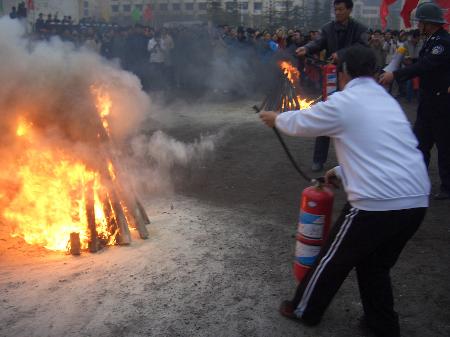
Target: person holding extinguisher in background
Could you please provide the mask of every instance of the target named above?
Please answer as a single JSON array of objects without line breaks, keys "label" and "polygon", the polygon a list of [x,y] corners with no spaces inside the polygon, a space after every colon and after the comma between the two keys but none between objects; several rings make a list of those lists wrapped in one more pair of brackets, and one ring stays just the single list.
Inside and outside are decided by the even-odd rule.
[{"label": "person holding extinguisher in background", "polygon": [[326,173],[325,180],[332,183],[336,177],[341,181],[349,200],[331,230],[313,266],[300,283],[292,300],[281,302],[280,314],[310,325],[318,324],[332,299],[351,270],[355,267],[364,313],[364,320],[377,336],[390,337],[400,336],[398,316],[393,307],[393,297],[390,279],[390,270],[395,264],[403,248],[419,227],[425,215],[429,200],[430,183],[421,152],[417,148],[417,141],[406,117],[399,104],[373,78],[376,68],[375,56],[369,47],[353,46],[341,52],[338,68],[340,85],[343,90],[332,95],[328,101],[317,103],[309,109],[285,112],[281,114],[271,111],[262,111],[259,116],[268,127],[277,127],[281,132],[291,135],[308,137],[329,136],[334,143],[339,165]]},{"label": "person holding extinguisher in background", "polygon": [[[368,28],[351,17],[353,6],[353,0],[333,0],[334,11],[335,15],[335,20],[326,24],[321,28],[320,33],[316,39],[314,39],[304,46],[297,49],[296,54],[301,58],[307,55],[311,56],[324,50],[326,51],[326,57],[330,59],[332,63],[337,64],[342,49],[346,48],[352,45],[368,45]],[[313,172],[322,171],[324,165],[327,160],[330,140],[328,137],[317,137],[315,143],[313,157],[313,163],[311,168]]]}]

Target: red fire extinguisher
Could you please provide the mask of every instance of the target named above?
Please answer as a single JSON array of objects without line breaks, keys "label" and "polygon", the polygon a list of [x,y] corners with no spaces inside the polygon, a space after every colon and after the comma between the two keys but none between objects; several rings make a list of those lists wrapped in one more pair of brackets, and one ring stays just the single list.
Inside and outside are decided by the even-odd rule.
[{"label": "red fire extinguisher", "polygon": [[322,181],[316,181],[315,185],[306,188],[302,193],[298,226],[296,237],[296,243],[294,265],[294,276],[299,283],[311,268],[315,261],[322,245],[327,238],[330,228],[334,195],[331,189]]},{"label": "red fire extinguisher", "polygon": [[332,94],[337,91],[338,84],[337,79],[337,70],[335,65],[331,64],[328,64],[321,67],[322,69],[322,99],[325,100]]}]

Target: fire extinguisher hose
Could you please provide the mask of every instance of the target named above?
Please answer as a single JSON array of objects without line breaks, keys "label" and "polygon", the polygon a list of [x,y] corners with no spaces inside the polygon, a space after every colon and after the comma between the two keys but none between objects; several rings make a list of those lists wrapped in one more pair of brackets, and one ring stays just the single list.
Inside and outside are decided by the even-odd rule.
[{"label": "fire extinguisher hose", "polygon": [[300,175],[300,176],[306,180],[306,181],[311,182],[313,181],[299,166],[296,162],[292,155],[292,154],[286,144],[280,133],[276,127],[272,127],[273,130],[281,144],[287,156],[295,169]]},{"label": "fire extinguisher hose", "polygon": [[[309,182],[314,182],[318,179],[313,179],[306,174],[299,166],[293,157],[282,136],[279,131],[276,127],[273,127],[272,129],[277,137],[285,152],[292,165],[302,178]],[[257,106],[256,105],[252,107],[256,112],[257,113],[258,113],[262,110]]]}]

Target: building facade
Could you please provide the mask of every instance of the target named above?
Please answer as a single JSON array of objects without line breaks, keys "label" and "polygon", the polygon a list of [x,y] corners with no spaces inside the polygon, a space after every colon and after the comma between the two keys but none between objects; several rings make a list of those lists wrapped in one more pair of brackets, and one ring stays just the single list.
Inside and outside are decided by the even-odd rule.
[{"label": "building facade", "polygon": [[[381,0],[356,0],[354,2],[353,17],[363,23],[368,27],[374,29],[381,29],[380,8]],[[395,29],[397,30],[403,28],[403,24],[400,17],[400,12],[405,0],[400,0],[402,1],[397,1],[389,7],[389,15],[387,19],[388,24],[387,29]]]},{"label": "building facade", "polygon": [[[56,15],[60,18],[70,15],[75,22],[87,17],[122,24],[142,23],[157,26],[178,22],[189,23],[195,23],[212,21],[216,23],[227,23],[233,25],[241,25],[259,27],[277,25],[305,27],[304,22],[308,21],[307,26],[313,24],[306,17],[315,15],[313,9],[316,4],[326,4],[328,0],[318,0],[312,1],[300,0],[149,0],[34,0],[34,10],[29,11],[29,20],[33,21],[39,13]],[[376,29],[381,28],[379,6],[380,8],[380,0],[354,0],[353,16],[371,28]],[[391,5],[388,20],[388,28],[393,29],[403,28],[399,13],[405,0],[400,0]],[[6,16],[10,11],[12,6],[17,6],[20,1],[14,0],[0,0],[1,8]],[[331,12],[332,11],[331,2],[329,0]]]},{"label": "building facade", "polygon": [[[64,16],[71,16],[76,23],[82,16],[81,7],[81,1],[77,0],[34,0],[33,3],[34,9],[28,9],[28,20],[30,21],[38,17],[38,13],[42,13],[46,18],[47,14],[57,15],[60,20]],[[9,14],[13,6],[17,7],[21,1],[15,0],[0,0],[2,6],[0,6],[3,10],[2,14],[7,15]],[[26,3],[28,2],[24,1]]]},{"label": "building facade", "polygon": [[119,23],[142,22],[150,21],[154,25],[160,25],[180,21],[187,23],[190,22],[206,22],[212,20],[216,22],[223,23],[250,25],[262,25],[271,15],[281,17],[286,13],[291,11],[295,6],[300,7],[304,5],[305,0],[289,0],[285,1],[265,0],[152,0],[85,0],[81,2],[81,12],[83,17],[94,17]]}]

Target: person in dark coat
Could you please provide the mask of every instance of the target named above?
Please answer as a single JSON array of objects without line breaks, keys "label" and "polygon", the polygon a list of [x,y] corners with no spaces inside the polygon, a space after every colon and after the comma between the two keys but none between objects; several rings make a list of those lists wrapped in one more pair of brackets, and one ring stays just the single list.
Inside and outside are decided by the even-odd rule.
[{"label": "person in dark coat", "polygon": [[45,22],[43,18],[43,13],[39,13],[37,20],[36,18],[35,27],[35,31],[39,33],[42,33],[45,29]]},{"label": "person in dark coat", "polygon": [[17,16],[17,11],[15,6],[13,6],[10,13],[9,12],[9,16],[11,19],[15,19],[19,16]]},{"label": "person in dark coat", "polygon": [[[326,57],[331,59],[335,64],[339,58],[339,53],[345,48],[357,44],[364,45],[368,45],[368,28],[350,17],[353,7],[353,0],[334,0],[335,20],[324,25],[321,29],[319,36],[314,39],[304,46],[297,49],[297,55],[301,57],[307,55],[312,55],[326,49]],[[330,137],[317,137],[314,150],[312,170],[315,172],[323,170],[323,166],[327,159],[330,141]]]}]

